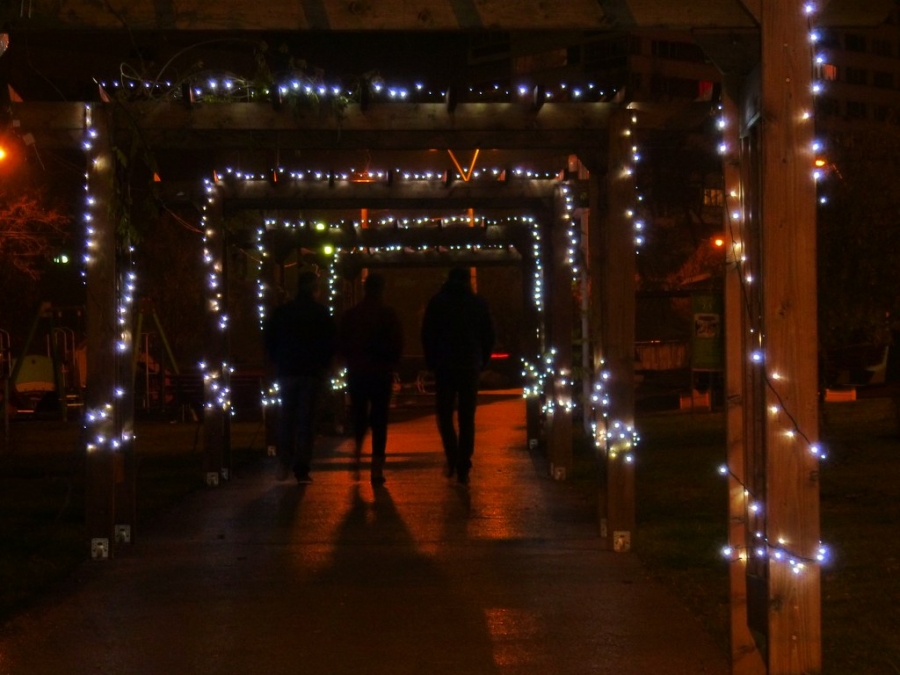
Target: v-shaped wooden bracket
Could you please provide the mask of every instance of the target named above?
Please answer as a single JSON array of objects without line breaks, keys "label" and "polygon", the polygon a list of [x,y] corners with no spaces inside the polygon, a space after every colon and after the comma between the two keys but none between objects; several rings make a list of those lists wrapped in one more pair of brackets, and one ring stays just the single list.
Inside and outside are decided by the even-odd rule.
[{"label": "v-shaped wooden bracket", "polygon": [[472,176],[480,150],[476,149],[472,157],[469,167],[467,171],[463,169],[452,150],[448,149],[448,153],[457,169],[462,177],[464,182],[468,182]]}]

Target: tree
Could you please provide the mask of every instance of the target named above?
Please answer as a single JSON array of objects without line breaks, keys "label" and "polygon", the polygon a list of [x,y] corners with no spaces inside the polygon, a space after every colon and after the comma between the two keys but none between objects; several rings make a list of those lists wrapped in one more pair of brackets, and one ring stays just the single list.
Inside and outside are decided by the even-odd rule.
[{"label": "tree", "polygon": [[4,180],[0,186],[0,289],[0,327],[19,337],[30,326],[40,302],[55,299],[42,296],[48,291],[42,283],[49,265],[72,239],[71,227],[72,219],[62,207],[49,199],[46,190],[27,186],[15,181]]},{"label": "tree", "polygon": [[0,260],[4,266],[9,266],[32,282],[39,280],[45,264],[54,258],[70,237],[71,218],[55,207],[47,204],[43,191],[14,192],[0,187]]}]

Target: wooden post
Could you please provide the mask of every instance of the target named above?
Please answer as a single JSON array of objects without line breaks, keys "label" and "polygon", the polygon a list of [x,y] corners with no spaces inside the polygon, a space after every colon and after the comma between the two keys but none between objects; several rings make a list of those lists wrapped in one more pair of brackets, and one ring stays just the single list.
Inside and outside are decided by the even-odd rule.
[{"label": "wooden post", "polygon": [[549,312],[549,347],[553,352],[554,374],[551,380],[548,395],[548,456],[551,476],[557,480],[565,480],[571,472],[573,464],[573,450],[572,407],[573,403],[572,368],[573,361],[572,336],[573,323],[572,270],[568,260],[571,247],[570,230],[572,223],[568,206],[569,186],[563,185],[556,189],[554,204],[554,214],[550,235],[550,250],[547,311]]},{"label": "wooden post", "polygon": [[621,108],[612,114],[609,121],[609,169],[607,179],[608,209],[599,223],[600,231],[595,239],[602,253],[601,264],[593,278],[600,286],[600,337],[602,364],[598,369],[607,375],[603,380],[608,401],[602,441],[606,455],[607,495],[605,504],[600,505],[600,532],[608,547],[621,553],[631,549],[635,528],[634,466],[631,460],[634,424],[634,406],[635,264],[633,211],[635,204],[635,190],[632,167],[633,141],[631,136],[632,112]]},{"label": "wooden post", "polygon": [[595,372],[592,349],[591,310],[591,274],[592,266],[590,256],[590,217],[590,208],[585,208],[579,213],[580,235],[580,249],[579,253],[580,265],[579,275],[580,313],[580,363],[582,386],[581,396],[582,420],[582,432],[586,438],[593,438],[593,426],[595,422],[592,412],[593,379]]},{"label": "wooden post", "polygon": [[[262,235],[265,252],[260,273],[263,286],[266,292],[264,297],[260,299],[266,311],[266,316],[270,316],[272,311],[280,304],[283,294],[283,268],[275,250],[277,239],[275,230],[266,229]],[[266,391],[263,409],[265,442],[268,456],[273,457],[277,454],[277,427],[279,406],[277,402],[278,394],[274,389],[275,381],[275,373],[274,364],[268,363],[268,356],[264,355],[266,362],[266,372],[264,380]]]},{"label": "wooden post", "polygon": [[598,470],[597,474],[598,482],[597,523],[606,544],[608,478],[607,473],[608,456],[606,451],[605,435],[608,412],[603,378],[606,367],[604,357],[603,314],[607,299],[605,295],[606,283],[604,270],[606,262],[604,253],[605,217],[602,202],[602,181],[606,180],[605,174],[593,171],[588,179],[588,226],[589,234],[585,251],[589,273],[588,283],[589,305],[589,333],[592,372],[591,391],[592,420]]},{"label": "wooden post", "polygon": [[[815,188],[812,176],[814,124],[812,116],[811,61],[807,21],[802,0],[761,0],[762,201],[761,205],[764,363],[767,391],[766,411],[778,409],[766,417],[766,537],[769,544],[768,571],[768,658],[770,675],[796,675],[821,672],[821,625],[820,572],[816,559],[820,547],[818,461],[810,446],[818,436]],[[788,552],[787,556],[804,564],[802,569],[774,556],[776,547]]]},{"label": "wooden post", "polygon": [[726,123],[724,134],[725,155],[723,168],[726,199],[723,217],[726,246],[726,260],[724,297],[725,327],[725,390],[728,482],[729,494],[729,545],[733,553],[730,571],[730,622],[732,675],[765,675],[766,668],[750,629],[748,614],[748,575],[746,551],[751,544],[747,491],[745,487],[751,483],[748,455],[753,452],[754,435],[747,432],[753,427],[744,421],[755,400],[751,390],[745,393],[749,347],[749,324],[742,284],[744,246],[749,234],[744,227],[744,194],[742,189],[739,120],[737,98],[741,83],[725,78],[722,115]]},{"label": "wooden post", "polygon": [[117,350],[116,377],[116,432],[121,441],[119,453],[122,461],[122,474],[116,485],[115,506],[115,545],[131,544],[136,536],[137,524],[136,502],[137,496],[137,463],[134,427],[135,404],[134,395],[134,355],[140,346],[135,343],[134,324],[135,279],[130,252],[130,244],[124,240],[120,246],[120,265],[117,271],[117,298],[121,349]]},{"label": "wooden post", "polygon": [[203,468],[206,484],[211,487],[219,486],[220,481],[230,479],[227,460],[228,442],[228,427],[230,411],[229,372],[227,341],[227,326],[228,304],[226,267],[227,253],[223,208],[222,187],[217,187],[210,195],[204,218],[205,240],[205,255],[207,262],[207,352],[203,376],[204,382],[203,438],[204,456]]},{"label": "wooden post", "polygon": [[113,556],[116,523],[115,502],[116,483],[123,477],[122,454],[116,451],[112,441],[118,437],[115,392],[116,388],[118,328],[116,313],[117,263],[116,224],[111,216],[115,211],[115,158],[112,148],[111,123],[103,106],[86,107],[85,120],[86,128],[95,135],[87,157],[87,177],[89,193],[88,232],[86,271],[86,358],[85,423],[86,479],[85,489],[86,527],[92,558],[99,560]]},{"label": "wooden post", "polygon": [[[523,326],[525,330],[522,341],[522,350],[528,361],[539,367],[544,348],[544,317],[538,306],[538,300],[535,296],[536,276],[541,268],[539,257],[541,253],[539,242],[533,241],[531,246],[521,251],[523,262],[522,268],[523,276]],[[526,430],[529,448],[536,448],[541,442],[542,430],[541,400],[537,394],[526,396],[525,406],[526,414]],[[536,232],[540,233],[540,224],[535,224]]]}]

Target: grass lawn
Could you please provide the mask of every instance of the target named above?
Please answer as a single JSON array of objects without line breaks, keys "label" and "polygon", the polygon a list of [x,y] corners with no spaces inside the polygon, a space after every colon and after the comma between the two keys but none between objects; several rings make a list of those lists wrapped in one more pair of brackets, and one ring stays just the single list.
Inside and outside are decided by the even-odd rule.
[{"label": "grass lawn", "polygon": [[[900,448],[890,398],[872,398],[851,402],[827,404],[822,414],[821,437],[829,456],[821,464],[821,538],[831,551],[831,558],[822,571],[823,674],[828,675],[898,675],[900,668]],[[726,541],[727,504],[726,480],[716,471],[725,461],[723,413],[661,413],[639,416],[638,425],[641,432],[636,479],[638,527],[636,552],[655,575],[673,587],[725,649],[728,644],[728,569],[719,552]]]}]

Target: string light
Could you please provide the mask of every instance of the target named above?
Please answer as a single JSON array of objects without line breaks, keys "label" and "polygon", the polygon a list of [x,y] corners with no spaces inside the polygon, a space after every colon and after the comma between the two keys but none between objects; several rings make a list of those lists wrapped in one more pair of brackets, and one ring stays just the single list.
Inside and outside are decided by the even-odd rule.
[{"label": "string light", "polygon": [[[167,79],[145,79],[137,73],[122,70],[116,79],[101,79],[100,85],[104,90],[129,100],[149,99],[167,101],[183,101],[188,96],[191,102],[270,102],[275,98],[281,103],[294,103],[298,105],[319,105],[329,103],[338,107],[362,101],[364,88],[369,98],[382,103],[426,102],[445,103],[447,88],[427,85],[423,82],[389,84],[380,78],[352,78],[345,82],[327,83],[303,74],[297,74],[280,80],[277,84],[260,86],[247,78],[228,72],[209,72],[178,81]],[[547,102],[611,102],[619,90],[602,88],[591,82],[563,83],[552,86],[543,85],[543,100]],[[470,99],[478,101],[533,103],[534,87],[521,83],[510,88],[495,84],[484,87],[468,87],[466,91]]]},{"label": "string light", "polygon": [[[90,453],[105,449],[119,451],[134,440],[134,434],[127,415],[118,407],[123,405],[126,389],[114,383],[110,394],[110,400],[94,408],[86,409],[83,415],[86,443],[86,451]],[[95,144],[99,139],[99,133],[93,122],[93,108],[86,104],[84,111],[84,134],[82,145],[89,168],[85,174],[85,209],[83,217],[85,225],[85,251],[83,258],[82,279],[86,283],[91,269],[96,262],[94,253],[99,247],[94,215],[94,211],[98,204],[92,193],[90,179],[98,172],[108,172],[111,168],[103,164],[107,160],[103,154],[96,153]],[[132,267],[123,271],[117,269],[118,282],[116,286],[116,324],[119,331],[112,349],[117,364],[130,363],[133,349],[132,322],[132,311],[136,286],[136,275]],[[131,255],[132,249],[128,247],[127,265],[132,266]],[[122,424],[117,431],[116,424]]]},{"label": "string light", "polygon": [[[634,451],[640,439],[639,434],[631,423],[609,418],[612,402],[608,389],[612,376],[606,365],[605,359],[601,358],[600,368],[594,377],[592,391],[590,398],[593,416],[591,424],[595,445],[598,450],[604,450],[610,460],[622,459],[626,463],[634,463]],[[631,223],[634,233],[635,252],[636,256],[644,242],[644,221],[635,215],[643,200],[635,180],[636,172],[636,165],[640,159],[640,153],[636,143],[631,144],[631,163],[625,166],[621,172],[621,178],[634,181],[635,187],[634,204],[624,212],[626,217]],[[638,122],[636,112],[629,119],[629,125],[623,132],[630,140],[636,136],[635,130]]]},{"label": "string light", "polygon": [[[265,172],[247,172],[231,167],[215,172],[219,176],[219,180],[226,180],[249,182],[274,180],[278,183],[288,181],[314,183],[386,183],[390,181],[443,183],[447,181],[448,175],[447,171],[429,170],[411,171],[396,167],[392,169],[358,169],[354,167],[340,172],[312,168],[289,170],[281,167]],[[482,167],[465,174],[458,171],[449,175],[454,181],[494,183],[512,178],[517,179],[559,181],[560,172],[547,170],[541,171],[519,166],[510,169],[499,167]]]},{"label": "string light", "polygon": [[[203,181],[208,201],[202,207],[203,213],[201,217],[203,236],[203,261],[207,268],[207,309],[214,318],[216,328],[223,334],[227,332],[229,324],[229,318],[225,304],[225,291],[222,276],[224,268],[224,261],[214,253],[216,239],[219,235],[209,219],[210,208],[219,197],[219,190],[216,183],[220,178],[217,173],[212,180]],[[204,408],[209,409],[218,409],[226,413],[234,413],[231,399],[230,376],[234,370],[232,365],[225,360],[210,366],[204,361],[199,364],[206,394],[204,400]]]},{"label": "string light", "polygon": [[[215,172],[213,180],[205,182],[210,203],[216,192],[215,184],[223,180],[258,181],[274,177],[274,181],[359,182],[387,181],[393,175],[408,181],[446,181],[446,174],[439,172],[424,172],[380,171],[367,168],[363,171],[353,169],[339,174],[317,170],[287,171],[282,166],[267,175],[248,173],[229,167],[220,172]],[[473,221],[480,221],[483,226],[518,220],[531,226],[534,265],[532,298],[540,318],[544,312],[544,277],[540,226],[533,217],[492,219],[467,213],[455,216],[400,218],[389,215],[374,223],[367,220],[368,227],[390,227],[404,229],[437,224],[441,227],[457,225],[470,226]],[[554,382],[570,386],[574,384],[568,377],[567,370],[553,368],[556,350],[551,348],[539,361],[543,364],[538,368],[523,359],[524,397],[543,397],[542,413],[551,415],[555,409],[572,410],[577,406],[571,396],[561,395],[555,399],[547,396],[547,384],[552,376]],[[346,219],[330,223],[319,220],[290,220],[267,218],[256,234],[260,266],[268,259],[265,232],[272,229],[302,229],[325,233],[333,231],[343,234],[348,227],[354,230],[363,227],[363,221]],[[575,205],[571,187],[561,183],[564,211],[560,218],[568,223],[568,243],[565,260],[570,269],[573,283],[580,281],[585,269],[578,263],[584,253],[581,249],[580,231],[573,217]],[[209,310],[219,317],[219,326],[223,331],[227,326],[227,317],[222,306],[221,263],[213,256],[208,243],[215,234],[209,227],[204,213],[204,261],[208,268]],[[339,258],[356,251],[326,242],[321,250],[329,259],[329,309],[334,314],[337,296],[336,271]],[[495,168],[474,171],[458,178],[497,181],[506,176],[508,170]],[[260,327],[265,323],[268,289],[261,273],[257,286],[257,304]],[[508,172],[515,177],[560,181],[561,172],[534,172],[528,169],[517,168]],[[219,378],[202,363],[205,380],[215,392],[219,391]],[[400,250],[400,246],[362,247],[357,252],[373,253]],[[477,251],[501,246],[467,245],[440,247],[445,249]],[[278,401],[272,392],[260,392],[264,405],[273,405]],[[216,398],[225,409],[231,404],[224,394]],[[629,448],[636,442],[637,434],[629,427]],[[542,320],[537,327],[539,342],[542,329]],[[332,386],[342,387],[339,377]],[[639,157],[633,145],[633,160]],[[629,452],[623,454],[631,461]],[[635,229],[643,229],[640,222]],[[419,252],[429,247],[418,247]]]},{"label": "string light", "polygon": [[[776,384],[785,381],[785,375],[774,370],[769,371],[763,344],[764,333],[761,326],[755,324],[761,318],[753,311],[749,287],[754,278],[748,269],[749,263],[741,238],[744,229],[741,209],[728,207],[727,200],[738,200],[738,190],[728,190],[726,200],[726,214],[732,242],[729,263],[735,269],[736,277],[740,284],[744,308],[748,318],[750,342],[754,346],[749,353],[749,361],[758,369],[767,391],[774,397],[776,402],[768,407],[772,424],[783,424],[782,434],[787,439],[805,444],[806,450],[818,460],[824,459],[826,455],[821,445],[808,437],[786,406]],[[772,541],[761,528],[754,528],[753,524],[764,520],[764,500],[758,498],[742,478],[725,466],[718,469],[722,475],[731,477],[743,488],[745,520],[748,530],[753,532],[754,544],[743,547],[730,545],[723,548],[723,556],[731,562],[746,562],[751,559],[765,560],[788,564],[793,574],[802,574],[809,566],[821,564],[827,560],[827,548],[820,543],[815,555],[804,557],[791,550],[788,542],[781,538]],[[822,91],[821,83],[816,80],[816,64],[823,61],[813,52],[812,57],[814,95]],[[819,40],[819,34],[809,25],[809,42],[814,46]],[[806,3],[803,8],[808,20],[815,12],[814,3]],[[810,179],[818,183],[823,176],[823,172],[813,169]],[[811,147],[814,156],[821,152],[822,147],[820,141],[814,141]],[[805,110],[800,119],[805,122],[811,118],[811,114]],[[718,125],[721,130],[728,128],[723,116]],[[724,142],[719,145],[725,154],[731,151]]]}]

